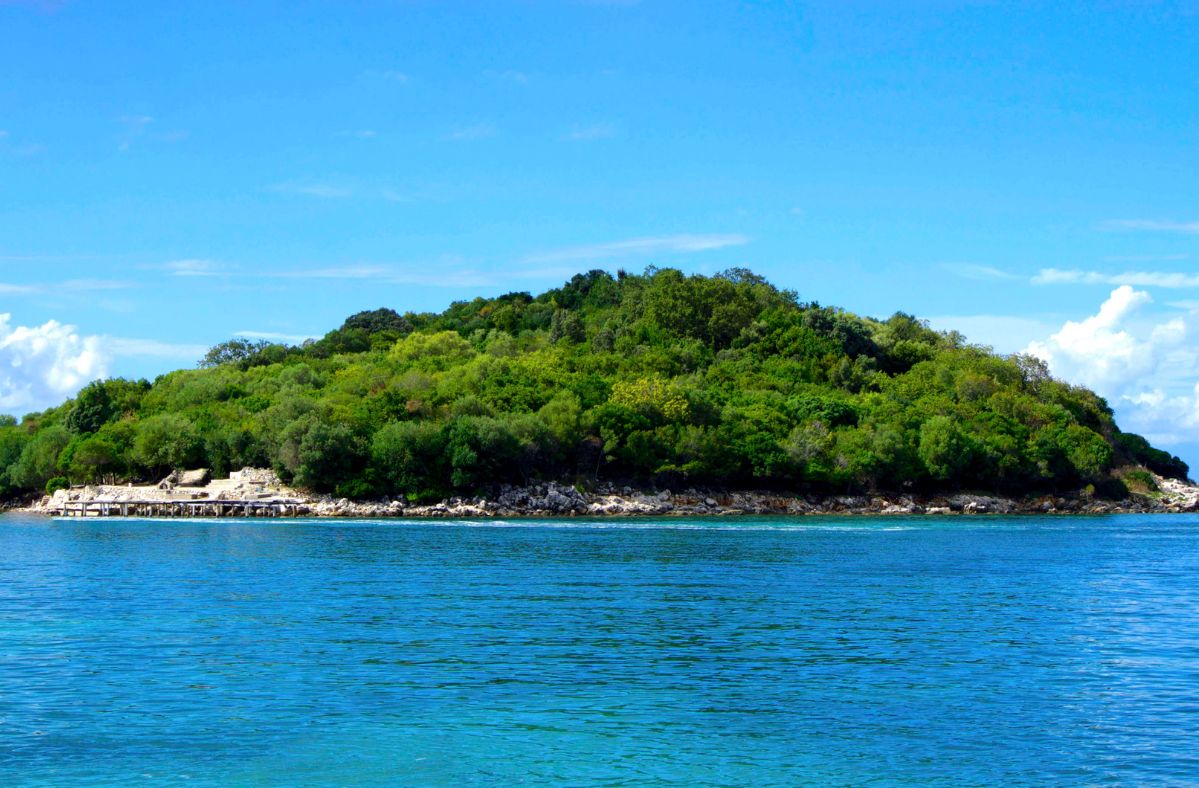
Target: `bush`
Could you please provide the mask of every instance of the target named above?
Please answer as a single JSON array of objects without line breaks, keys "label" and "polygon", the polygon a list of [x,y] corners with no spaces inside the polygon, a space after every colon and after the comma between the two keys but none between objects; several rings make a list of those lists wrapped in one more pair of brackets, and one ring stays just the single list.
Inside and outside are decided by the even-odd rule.
[{"label": "bush", "polygon": [[1105,499],[1115,501],[1119,501],[1126,500],[1129,496],[1129,490],[1124,481],[1114,478],[1099,480],[1094,485],[1094,492],[1095,496]]},{"label": "bush", "polygon": [[44,489],[47,495],[53,495],[57,490],[70,488],[70,482],[66,477],[60,476],[56,476],[47,481]]},{"label": "bush", "polygon": [[1140,469],[1136,469],[1126,472],[1123,476],[1123,482],[1127,490],[1143,494],[1159,492],[1159,488],[1153,476],[1147,471]]}]

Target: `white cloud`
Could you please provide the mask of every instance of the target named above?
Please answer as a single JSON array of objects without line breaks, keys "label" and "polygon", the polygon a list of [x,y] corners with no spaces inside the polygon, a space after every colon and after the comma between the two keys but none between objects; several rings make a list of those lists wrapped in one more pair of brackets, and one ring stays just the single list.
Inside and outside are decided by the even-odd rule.
[{"label": "white cloud", "polygon": [[405,83],[409,82],[411,78],[410,75],[404,72],[394,70],[391,70],[383,72],[382,76],[386,79],[400,83]]},{"label": "white cloud", "polygon": [[82,335],[76,327],[51,320],[39,326],[12,326],[10,314],[0,314],[0,412],[18,415],[55,406],[73,396],[87,383],[107,376],[112,365],[119,358],[138,357],[193,362],[203,356],[209,348],[201,344],[163,342],[159,340],[108,336]]},{"label": "white cloud", "polygon": [[12,326],[10,314],[0,314],[0,411],[19,413],[42,409],[57,404],[74,393],[87,382],[106,375],[108,360],[99,337],[80,335],[75,327],[51,321],[36,327]]},{"label": "white cloud", "polygon": [[1114,274],[1073,269],[1067,270],[1048,268],[1039,271],[1031,280],[1033,284],[1093,284],[1172,288],[1177,289],[1199,287],[1199,274],[1176,272],[1144,271],[1130,271]]},{"label": "white cloud", "polygon": [[739,234],[712,234],[702,235],[680,234],[668,236],[649,237],[553,250],[526,256],[524,262],[533,263],[578,261],[652,254],[691,253],[744,245],[749,243],[750,238]]},{"label": "white cloud", "polygon": [[1135,220],[1114,220],[1104,224],[1108,229],[1142,231],[1161,232],[1189,234],[1199,234],[1199,221],[1152,220],[1148,219],[1137,219]]},{"label": "white cloud", "polygon": [[1085,385],[1106,398],[1115,410],[1120,427],[1154,437],[1166,445],[1193,442],[1199,437],[1199,350],[1192,339],[1199,329],[1195,316],[1140,317],[1152,300],[1148,294],[1124,284],[1113,291],[1096,314],[1079,321],[1068,321],[1046,340],[1030,342],[1025,351],[1046,360],[1054,375],[1071,383]]}]

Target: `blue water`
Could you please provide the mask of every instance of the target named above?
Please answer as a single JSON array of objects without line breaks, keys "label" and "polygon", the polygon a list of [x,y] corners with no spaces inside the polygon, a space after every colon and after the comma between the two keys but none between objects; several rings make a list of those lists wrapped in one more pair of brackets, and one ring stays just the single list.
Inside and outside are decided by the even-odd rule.
[{"label": "blue water", "polygon": [[9,514],[0,518],[0,784],[463,784],[674,785],[1187,783],[1199,780],[1199,517],[745,519],[733,521],[466,523],[263,521],[58,521]]}]

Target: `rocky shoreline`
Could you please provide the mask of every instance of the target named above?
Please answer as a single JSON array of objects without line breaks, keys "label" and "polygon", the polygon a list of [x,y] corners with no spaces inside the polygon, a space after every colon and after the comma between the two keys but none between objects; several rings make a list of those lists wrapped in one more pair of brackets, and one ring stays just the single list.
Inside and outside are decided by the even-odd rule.
[{"label": "rocky shoreline", "polygon": [[519,487],[503,486],[493,497],[453,498],[430,504],[413,504],[402,498],[368,501],[312,495],[283,485],[271,471],[245,468],[225,480],[204,480],[193,485],[172,482],[170,478],[154,486],[91,486],[59,491],[21,508],[26,512],[49,515],[110,516],[125,512],[180,513],[194,516],[249,516],[260,515],[359,518],[431,518],[648,517],[725,517],[751,515],[929,515],[1158,513],[1199,511],[1199,486],[1156,477],[1159,492],[1114,502],[1078,494],[1064,496],[1040,495],[1017,498],[971,493],[925,496],[887,494],[828,496],[801,495],[770,491],[694,489],[649,491],[607,484],[590,491],[552,482]]},{"label": "rocky shoreline", "polygon": [[433,504],[415,505],[400,501],[357,502],[344,499],[316,499],[307,505],[313,517],[490,518],[585,517],[723,517],[753,515],[972,515],[995,514],[1103,514],[1199,511],[1199,487],[1177,483],[1177,488],[1156,497],[1140,496],[1117,502],[1074,496],[1032,496],[1020,499],[983,494],[962,493],[933,497],[882,495],[809,496],[766,491],[708,491],[692,489],[653,492],[607,486],[590,492],[551,482],[532,486],[506,488],[493,498],[454,498]]}]

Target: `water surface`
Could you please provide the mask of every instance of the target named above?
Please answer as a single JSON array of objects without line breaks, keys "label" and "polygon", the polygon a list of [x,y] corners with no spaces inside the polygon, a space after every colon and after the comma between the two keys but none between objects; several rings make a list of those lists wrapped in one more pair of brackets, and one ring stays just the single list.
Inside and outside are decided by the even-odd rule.
[{"label": "water surface", "polygon": [[236,784],[673,784],[678,785],[1187,783],[1199,773],[1199,516],[868,518],[434,523],[391,521],[59,521],[9,514],[0,518],[0,782],[6,785],[143,783]]}]

